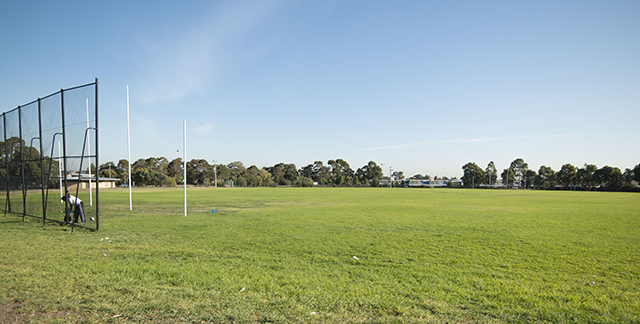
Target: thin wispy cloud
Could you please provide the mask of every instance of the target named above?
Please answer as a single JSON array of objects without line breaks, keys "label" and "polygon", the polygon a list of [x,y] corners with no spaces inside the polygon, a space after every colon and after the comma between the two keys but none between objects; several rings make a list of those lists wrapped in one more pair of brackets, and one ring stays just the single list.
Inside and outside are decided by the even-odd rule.
[{"label": "thin wispy cloud", "polygon": [[536,135],[527,135],[519,136],[519,138],[535,138],[558,138],[576,136],[573,134],[540,134]]},{"label": "thin wispy cloud", "polygon": [[437,143],[445,144],[452,143],[473,143],[488,142],[501,140],[504,138],[459,138],[461,139],[447,140],[434,142]]},{"label": "thin wispy cloud", "polygon": [[144,79],[142,92],[140,97],[145,103],[173,102],[191,94],[205,91],[214,76],[216,67],[224,64],[221,60],[219,55],[233,47],[235,42],[255,27],[270,13],[274,2],[266,1],[258,2],[231,2],[216,6],[200,17],[201,22],[178,39],[164,42],[148,42],[146,58],[150,60],[144,63],[146,69],[141,73]]},{"label": "thin wispy cloud", "polygon": [[203,135],[210,132],[210,131],[214,129],[214,125],[208,121],[205,121],[204,124],[197,126],[194,130],[197,134],[202,135]]}]

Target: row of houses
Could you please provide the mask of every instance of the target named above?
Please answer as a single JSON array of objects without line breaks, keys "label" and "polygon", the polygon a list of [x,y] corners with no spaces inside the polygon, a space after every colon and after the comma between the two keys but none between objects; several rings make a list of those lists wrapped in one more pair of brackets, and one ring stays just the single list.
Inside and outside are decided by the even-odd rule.
[{"label": "row of houses", "polygon": [[439,180],[423,179],[416,179],[398,180],[384,179],[380,181],[380,186],[388,186],[411,187],[429,187],[433,188],[440,187],[446,187],[450,186],[455,187],[462,187],[463,183],[462,179]]}]

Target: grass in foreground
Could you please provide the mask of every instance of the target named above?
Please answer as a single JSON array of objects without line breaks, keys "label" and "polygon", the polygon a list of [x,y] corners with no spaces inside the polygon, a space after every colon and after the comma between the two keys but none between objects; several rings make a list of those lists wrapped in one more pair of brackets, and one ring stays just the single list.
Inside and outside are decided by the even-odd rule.
[{"label": "grass in foreground", "polygon": [[43,230],[37,220],[0,216],[0,273],[0,304],[20,304],[19,312],[38,322],[269,322],[292,323],[326,322],[527,323],[639,323],[640,315],[640,195],[626,193],[354,188],[260,188],[252,189],[194,189],[189,191],[189,216],[183,217],[181,189],[141,189],[134,191],[134,212],[129,211],[127,190],[101,191],[101,231],[93,232],[50,224]]}]

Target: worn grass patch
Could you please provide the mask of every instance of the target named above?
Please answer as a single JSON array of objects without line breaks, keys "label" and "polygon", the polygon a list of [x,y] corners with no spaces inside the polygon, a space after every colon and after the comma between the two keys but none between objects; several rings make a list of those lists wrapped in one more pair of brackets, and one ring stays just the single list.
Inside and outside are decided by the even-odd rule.
[{"label": "worn grass patch", "polygon": [[20,305],[11,311],[17,314],[57,314],[53,316],[29,317],[38,322],[257,322],[304,323],[314,322],[517,323],[635,323],[640,321],[640,196],[628,193],[358,188],[288,188],[212,189],[189,190],[189,216],[184,218],[181,189],[139,189],[134,191],[134,211],[129,211],[127,190],[101,190],[101,231],[95,232],[49,224],[43,230],[36,220],[0,216],[0,273],[0,297],[4,305]]}]

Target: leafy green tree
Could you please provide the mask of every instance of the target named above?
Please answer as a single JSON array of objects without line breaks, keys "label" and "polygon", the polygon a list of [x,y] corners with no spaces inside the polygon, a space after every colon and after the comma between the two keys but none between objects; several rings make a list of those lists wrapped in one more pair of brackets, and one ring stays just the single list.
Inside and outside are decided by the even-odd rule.
[{"label": "leafy green tree", "polygon": [[305,177],[312,178],[314,175],[313,168],[313,164],[309,164],[306,166],[302,167],[299,171],[300,177]]},{"label": "leafy green tree", "polygon": [[515,182],[515,175],[514,171],[510,168],[506,169],[505,168],[501,174],[501,176],[503,185],[508,188],[514,184]]},{"label": "leafy green tree", "polygon": [[176,158],[167,164],[166,171],[166,175],[174,179],[176,183],[182,183],[184,175],[184,169],[183,160],[180,158]]},{"label": "leafy green tree", "polygon": [[380,181],[383,175],[381,167],[377,165],[374,161],[370,161],[369,163],[360,168],[356,172],[356,176],[358,177],[360,184],[367,184],[370,186],[375,187],[379,186]]},{"label": "leafy green tree", "polygon": [[524,188],[526,189],[534,185],[535,180],[537,176],[537,174],[534,170],[528,169],[525,171],[524,182]]},{"label": "leafy green tree", "polygon": [[275,182],[274,182],[271,174],[263,167],[263,168],[259,170],[260,172],[260,176],[261,182],[263,186],[271,186],[275,185]]},{"label": "leafy green tree", "polygon": [[265,168],[271,175],[275,183],[279,185],[286,185],[290,184],[284,177],[284,163],[280,163],[273,166]]},{"label": "leafy green tree", "polygon": [[228,167],[222,164],[217,164],[216,167],[217,179],[221,186],[223,184],[225,180],[230,180],[231,176],[231,173]]},{"label": "leafy green tree", "polygon": [[113,178],[117,178],[120,176],[118,167],[112,162],[106,162],[108,163],[101,164],[98,169],[99,175],[100,177]]},{"label": "leafy green tree", "polygon": [[633,178],[634,174],[632,169],[628,168],[627,167],[623,173],[623,182],[626,184],[630,184],[633,180]]},{"label": "leafy green tree", "polygon": [[299,181],[298,183],[300,187],[312,187],[314,182],[313,179],[312,179],[308,177],[299,177]]},{"label": "leafy green tree", "polygon": [[405,178],[403,171],[394,171],[392,174],[392,178],[395,180],[404,180]]},{"label": "leafy green tree", "polygon": [[640,164],[639,164],[635,166],[633,170],[633,177],[632,179],[637,182],[640,183]]},{"label": "leafy green tree", "polygon": [[597,181],[594,176],[594,174],[598,169],[596,165],[590,164],[585,163],[583,167],[577,170],[576,175],[576,183],[583,186],[586,189],[591,189],[597,185]]},{"label": "leafy green tree", "polygon": [[298,172],[294,164],[289,164],[279,163],[271,167],[265,169],[272,175],[273,179],[277,184],[282,185],[289,185],[293,183],[297,180],[298,176]]},{"label": "leafy green tree", "polygon": [[204,186],[209,185],[214,178],[214,173],[213,166],[208,163],[206,159],[193,159],[187,163],[186,168],[187,177],[186,181],[191,184]]},{"label": "leafy green tree", "polygon": [[611,190],[611,191],[620,189],[622,185],[622,181],[623,177],[622,173],[620,169],[616,167],[604,166],[596,171],[594,174],[594,178],[598,181],[605,190]]},{"label": "leafy green tree", "polygon": [[132,176],[132,180],[136,186],[164,186],[170,183],[173,183],[175,186],[175,182],[172,182],[169,179],[165,174],[161,173],[149,168],[142,167],[138,167],[133,171]]},{"label": "leafy green tree", "polygon": [[482,180],[484,176],[484,171],[477,165],[473,162],[469,162],[462,167],[463,173],[462,179],[464,188],[475,188]]},{"label": "leafy green tree", "polygon": [[509,169],[510,168],[514,173],[515,181],[519,182],[523,182],[525,173],[528,168],[528,164],[524,162],[523,158],[518,158],[511,162]]},{"label": "leafy green tree", "polygon": [[346,161],[342,159],[335,160],[329,160],[328,164],[330,167],[330,171],[332,183],[336,185],[350,184],[354,175],[354,172]]},{"label": "leafy green tree", "polygon": [[490,161],[485,170],[486,180],[487,184],[492,185],[496,183],[497,181],[497,169],[496,169],[494,161]]},{"label": "leafy green tree", "polygon": [[284,178],[290,182],[291,183],[295,182],[298,178],[298,173],[295,164],[291,163],[292,164],[286,164],[284,167]]},{"label": "leafy green tree", "polygon": [[542,165],[538,170],[538,174],[534,182],[537,187],[541,189],[553,189],[555,186],[556,177],[555,176],[555,171],[550,167]]},{"label": "leafy green tree", "polygon": [[572,165],[568,163],[563,165],[559,171],[557,172],[556,177],[559,183],[561,183],[565,189],[571,185],[575,184],[576,175],[577,173],[576,168]]},{"label": "leafy green tree", "polygon": [[120,182],[123,183],[128,183],[129,168],[129,164],[128,160],[124,159],[120,159],[118,162],[117,166],[119,171],[120,178]]},{"label": "leafy green tree", "polygon": [[313,172],[312,179],[321,184],[329,184],[331,181],[331,176],[330,167],[328,166],[324,166],[322,161],[315,161],[313,165]]},{"label": "leafy green tree", "polygon": [[245,175],[246,181],[246,185],[250,187],[255,187],[262,186],[262,180],[261,176],[260,171],[255,165],[252,165],[246,170]]},{"label": "leafy green tree", "polygon": [[241,161],[234,161],[227,165],[228,171],[229,169],[230,177],[231,179],[237,181],[238,177],[242,176],[246,171],[246,169]]}]

